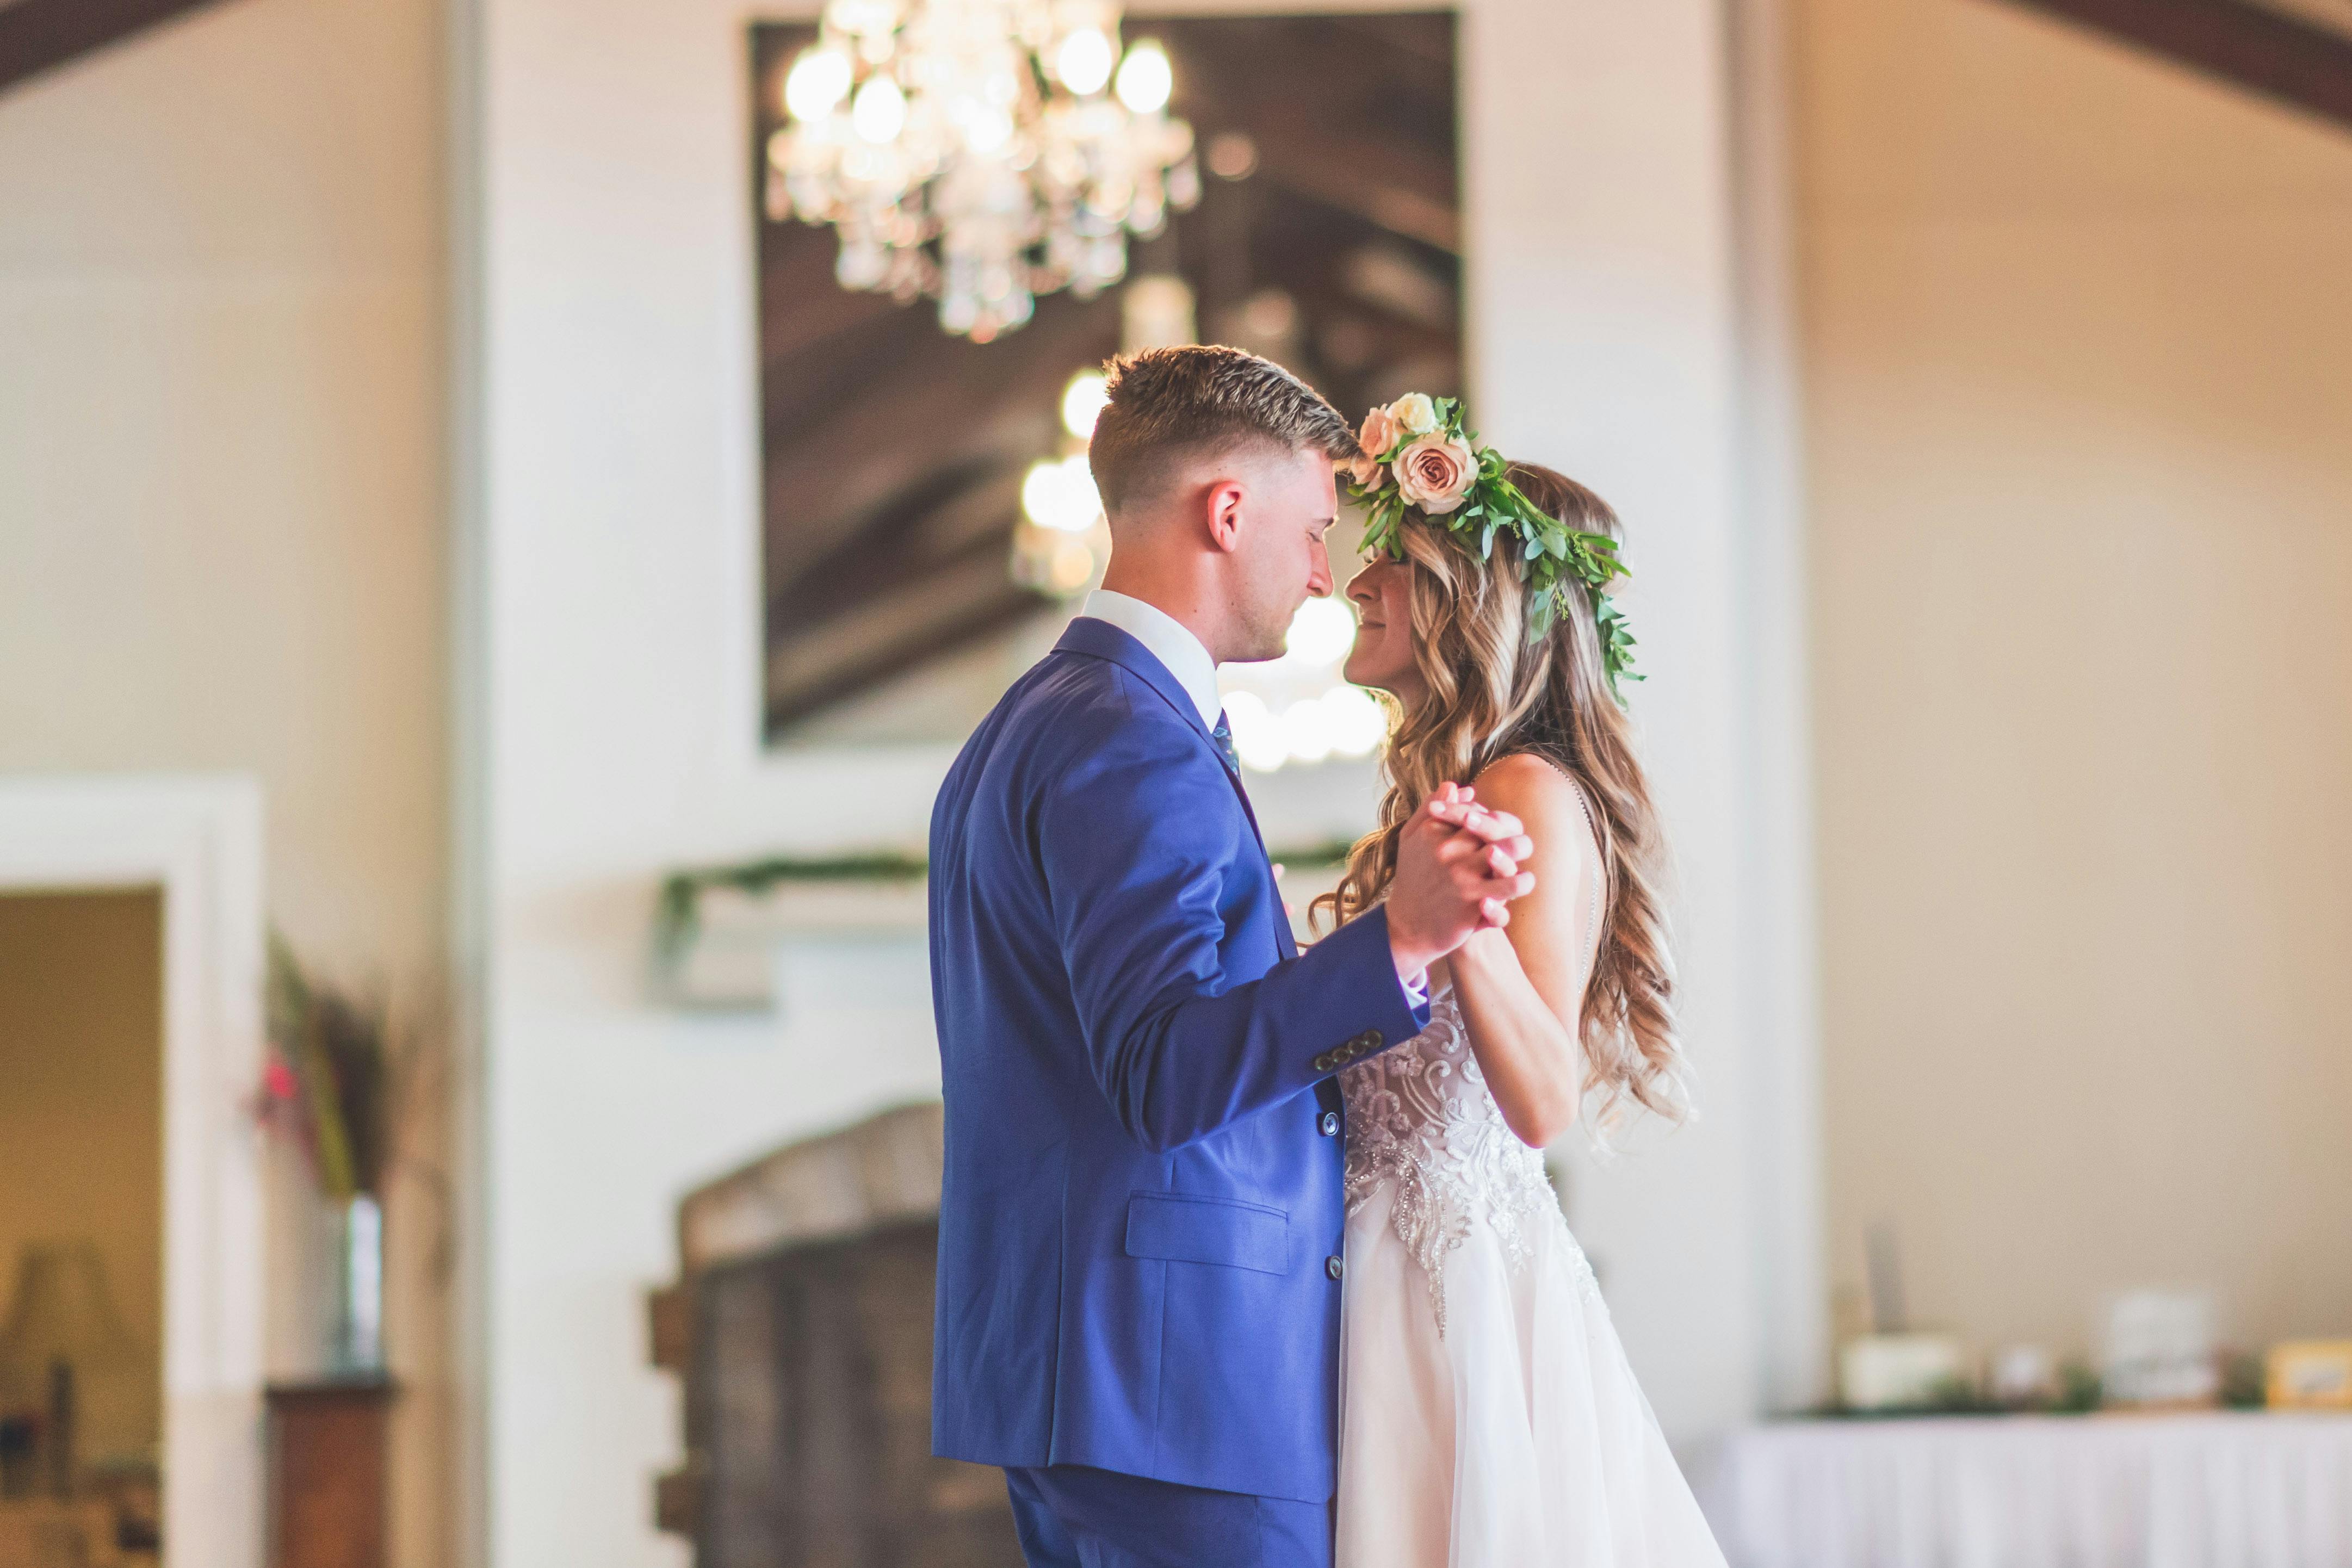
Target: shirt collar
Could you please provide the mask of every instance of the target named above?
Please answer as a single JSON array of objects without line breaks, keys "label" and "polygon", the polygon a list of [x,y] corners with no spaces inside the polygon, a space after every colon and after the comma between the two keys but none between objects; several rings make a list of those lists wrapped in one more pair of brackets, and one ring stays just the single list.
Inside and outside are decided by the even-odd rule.
[{"label": "shirt collar", "polygon": [[1098,589],[1087,594],[1080,614],[1109,623],[1129,633],[1159,660],[1180,683],[1200,714],[1204,727],[1213,730],[1223,707],[1215,662],[1197,637],[1174,618],[1147,601],[1112,591]]}]

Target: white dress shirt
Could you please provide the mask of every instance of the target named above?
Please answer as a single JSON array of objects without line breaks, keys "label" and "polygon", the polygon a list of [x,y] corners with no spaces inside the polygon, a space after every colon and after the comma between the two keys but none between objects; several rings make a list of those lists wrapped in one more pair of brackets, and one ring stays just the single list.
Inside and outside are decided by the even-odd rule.
[{"label": "white dress shirt", "polygon": [[1191,698],[1206,727],[1213,732],[1223,707],[1215,661],[1196,636],[1174,618],[1144,601],[1112,591],[1097,589],[1088,594],[1079,613],[1108,622],[1131,635],[1165,665]]}]

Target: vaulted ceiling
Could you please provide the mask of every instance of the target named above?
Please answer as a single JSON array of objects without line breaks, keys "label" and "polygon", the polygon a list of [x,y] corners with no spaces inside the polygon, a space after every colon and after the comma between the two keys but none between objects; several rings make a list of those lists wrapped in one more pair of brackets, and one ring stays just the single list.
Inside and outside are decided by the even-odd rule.
[{"label": "vaulted ceiling", "polygon": [[2006,1],[2089,26],[2263,97],[2352,126],[2352,0],[2012,0]]},{"label": "vaulted ceiling", "polygon": [[205,4],[212,0],[0,0],[0,90]]}]

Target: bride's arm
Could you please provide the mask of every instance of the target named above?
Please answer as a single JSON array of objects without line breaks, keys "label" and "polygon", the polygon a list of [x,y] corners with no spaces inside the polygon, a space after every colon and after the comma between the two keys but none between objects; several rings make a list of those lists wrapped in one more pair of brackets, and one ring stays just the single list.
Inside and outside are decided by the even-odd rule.
[{"label": "bride's arm", "polygon": [[1452,977],[1471,1044],[1489,1090],[1512,1132],[1530,1146],[1545,1147],[1572,1126],[1580,1108],[1581,1061],[1578,1028],[1591,934],[1586,929],[1596,851],[1572,784],[1536,757],[1517,756],[1498,762],[1475,780],[1480,803],[1517,815],[1537,849],[1520,866],[1536,873],[1536,887],[1511,905],[1507,927],[1480,931],[1450,959]]}]

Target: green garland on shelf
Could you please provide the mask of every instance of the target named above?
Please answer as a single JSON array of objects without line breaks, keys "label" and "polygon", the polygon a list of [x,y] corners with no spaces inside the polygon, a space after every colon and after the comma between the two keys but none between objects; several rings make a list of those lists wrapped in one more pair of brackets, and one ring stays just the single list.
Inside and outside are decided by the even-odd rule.
[{"label": "green garland on shelf", "polygon": [[814,858],[779,856],[730,864],[677,871],[664,878],[658,896],[654,932],[656,956],[667,966],[678,962],[700,931],[700,897],[710,889],[729,889],[757,897],[789,883],[902,883],[922,880],[929,863],[925,856],[886,851]]},{"label": "green garland on shelf", "polygon": [[[876,851],[825,857],[773,856],[742,862],[677,871],[665,877],[658,891],[653,940],[656,956],[666,967],[677,964],[700,931],[700,900],[706,892],[722,888],[758,897],[786,884],[817,885],[902,884],[924,880],[928,873],[928,857],[901,852]],[[1322,869],[1344,864],[1352,845],[1349,841],[1335,840],[1275,853],[1271,859],[1286,867]]]}]

